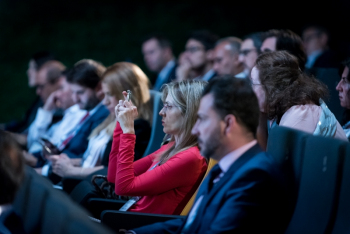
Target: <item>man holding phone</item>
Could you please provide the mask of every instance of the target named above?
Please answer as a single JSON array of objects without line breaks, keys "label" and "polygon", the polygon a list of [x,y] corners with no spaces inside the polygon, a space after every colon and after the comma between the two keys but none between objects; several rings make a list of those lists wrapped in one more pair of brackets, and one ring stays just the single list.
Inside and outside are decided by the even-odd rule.
[{"label": "man holding phone", "polygon": [[[80,165],[82,157],[88,145],[88,138],[93,129],[99,125],[109,115],[109,111],[101,102],[104,97],[101,87],[101,77],[106,68],[102,64],[90,59],[85,59],[76,63],[72,69],[66,74],[68,84],[72,93],[72,100],[79,108],[81,110],[85,111],[85,115],[79,118],[75,128],[68,132],[56,145],[57,149],[62,152],[59,156],[71,161],[75,165]],[[48,176],[54,184],[58,182],[62,179],[52,172],[51,164],[48,162],[43,167],[41,171],[41,175]]]},{"label": "man holding phone", "polygon": [[[47,99],[44,106],[38,109],[36,118],[29,130],[27,141],[27,146],[29,154],[25,153],[25,158],[28,164],[34,167],[39,166],[46,161],[40,159],[38,164],[38,158],[41,158],[45,152],[48,154],[59,153],[59,150],[53,150],[60,142],[64,140],[67,134],[75,129],[81,118],[86,115],[86,111],[80,109],[78,105],[74,105],[74,103],[71,90],[66,78],[68,70],[64,70],[61,75],[58,82],[58,90],[52,93]],[[64,113],[62,120],[52,125],[53,116],[55,111],[61,109]],[[34,154],[33,158],[30,154]]]}]

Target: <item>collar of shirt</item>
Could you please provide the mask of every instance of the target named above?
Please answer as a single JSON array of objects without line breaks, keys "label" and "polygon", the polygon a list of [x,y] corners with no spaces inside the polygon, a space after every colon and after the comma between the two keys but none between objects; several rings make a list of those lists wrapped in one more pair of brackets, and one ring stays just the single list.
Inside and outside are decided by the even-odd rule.
[{"label": "collar of shirt", "polygon": [[221,169],[225,174],[227,171],[234,162],[242,155],[248,150],[252,147],[257,143],[257,140],[254,140],[250,142],[231,152],[222,158],[218,163]]},{"label": "collar of shirt", "polygon": [[204,81],[208,81],[214,76],[215,72],[213,69],[210,69],[208,72],[201,77],[197,77],[200,79]]},{"label": "collar of shirt", "polygon": [[175,60],[173,57],[173,59],[169,61],[166,65],[160,72],[158,76],[158,78],[161,78],[162,79],[168,75],[171,70],[175,65]]},{"label": "collar of shirt", "polygon": [[64,111],[64,115],[66,115],[68,113],[77,113],[81,112],[82,113],[86,113],[86,110],[84,110],[80,109],[80,108],[78,104],[74,104],[74,105],[68,108]]},{"label": "collar of shirt", "polygon": [[318,57],[322,54],[323,50],[318,50],[313,52],[308,56],[307,61],[305,65],[306,67],[311,68],[315,62]]},{"label": "collar of shirt", "polygon": [[247,78],[247,75],[245,71],[242,71],[242,72],[235,75],[236,78],[241,78],[242,79]]}]

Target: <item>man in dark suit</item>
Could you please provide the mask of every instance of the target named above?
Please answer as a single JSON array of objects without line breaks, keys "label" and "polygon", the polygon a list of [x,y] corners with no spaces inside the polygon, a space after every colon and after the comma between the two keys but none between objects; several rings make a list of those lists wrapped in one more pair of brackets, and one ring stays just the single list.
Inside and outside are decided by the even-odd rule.
[{"label": "man in dark suit", "polygon": [[[71,88],[73,101],[79,105],[80,109],[86,110],[87,114],[81,119],[77,126],[72,132],[68,133],[65,139],[57,145],[58,150],[61,152],[60,157],[64,157],[65,159],[70,160],[75,165],[80,165],[82,157],[88,145],[88,137],[94,128],[95,128],[109,115],[109,111],[101,102],[104,96],[101,87],[101,81],[102,75],[106,68],[101,64],[93,60],[85,59],[76,63],[72,69],[67,74],[67,80]],[[42,169],[41,173],[44,175],[48,175],[51,180],[56,184],[61,179],[56,177],[58,175],[52,173],[50,164],[46,164]],[[48,157],[50,161],[50,156],[48,156]]]},{"label": "man in dark suit", "polygon": [[188,216],[184,219],[176,219],[161,223],[145,226],[127,232],[140,234],[149,233],[202,233],[283,233],[291,216],[292,211],[284,178],[273,158],[259,147],[255,138],[259,115],[258,101],[247,81],[229,76],[213,79],[205,88],[198,112],[198,119],[191,132],[198,137],[198,143],[202,156],[210,157],[218,161],[200,187],[193,206]]},{"label": "man in dark suit", "polygon": [[335,51],[330,49],[329,44],[330,35],[327,29],[319,25],[314,24],[310,24],[305,26],[302,32],[302,37],[305,50],[307,54],[307,61],[305,66],[309,69],[316,68],[335,68],[339,69],[341,66],[341,64],[337,54]]},{"label": "man in dark suit", "polygon": [[171,42],[162,34],[151,34],[144,38],[142,45],[142,51],[147,68],[151,71],[157,73],[157,77],[155,81],[153,86],[153,90],[159,91],[161,89],[162,85],[170,82],[175,79],[175,71],[177,66],[174,55],[173,56],[172,46]]}]

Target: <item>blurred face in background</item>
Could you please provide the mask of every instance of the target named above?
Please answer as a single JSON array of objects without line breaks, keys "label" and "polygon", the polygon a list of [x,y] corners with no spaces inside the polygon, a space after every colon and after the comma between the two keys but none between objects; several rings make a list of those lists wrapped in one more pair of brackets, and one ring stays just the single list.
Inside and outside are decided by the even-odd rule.
[{"label": "blurred face in background", "polygon": [[305,29],[302,35],[303,45],[308,56],[314,52],[317,51],[324,49],[325,46],[326,48],[327,40],[326,35],[324,34],[320,34],[319,32],[312,28]]},{"label": "blurred face in background", "polygon": [[143,43],[142,47],[142,51],[144,58],[144,60],[149,70],[155,72],[159,72],[164,68],[168,61],[167,60],[167,55],[169,48],[163,48],[161,47],[156,39],[151,39]]},{"label": "blurred face in background", "polygon": [[264,52],[272,51],[276,51],[276,46],[277,38],[275,37],[268,37],[270,38],[266,38],[263,42],[261,47],[261,51]]},{"label": "blurred face in background", "polygon": [[41,99],[44,103],[45,103],[50,94],[58,89],[58,82],[51,84],[53,83],[48,82],[47,77],[48,69],[44,68],[43,68],[38,71],[34,84],[34,87],[36,87],[36,93]]},{"label": "blurred face in background", "polygon": [[190,64],[191,68],[195,69],[199,69],[203,68],[206,64],[208,58],[207,57],[207,53],[206,53],[204,45],[200,42],[196,40],[192,39],[189,39],[186,44],[185,49],[184,59]]},{"label": "blurred face in background", "polygon": [[249,74],[255,65],[256,60],[258,56],[258,52],[256,48],[254,47],[253,40],[251,39],[247,39],[242,42],[240,51],[239,60],[243,63],[244,67],[246,73]]},{"label": "blurred face in background", "polygon": [[103,83],[102,84],[102,90],[104,94],[104,98],[102,103],[103,103],[110,112],[111,113],[114,115],[115,115],[115,107],[119,102],[115,96],[113,94],[112,96],[111,90],[108,85],[109,84]]},{"label": "blurred face in background", "polygon": [[341,79],[336,87],[336,89],[339,93],[340,105],[345,108],[348,109],[350,109],[350,81],[348,80],[349,72],[349,68],[346,66],[343,71]]},{"label": "blurred face in background", "polygon": [[82,86],[78,84],[74,84],[70,83],[69,85],[71,89],[72,93],[72,98],[74,102],[75,103],[79,105],[80,109],[86,110],[89,111],[93,109],[100,101],[98,97],[98,94],[100,90],[96,90],[86,87]]},{"label": "blurred face in background", "polygon": [[238,53],[234,53],[232,52],[230,44],[226,42],[225,42],[216,46],[214,52],[214,59],[213,70],[219,75],[235,75],[234,72],[234,67],[238,65],[239,61],[238,60]]},{"label": "blurred face in background", "polygon": [[72,91],[71,91],[69,83],[67,81],[65,76],[62,76],[60,79],[59,83],[59,87],[57,91],[56,90],[56,95],[58,106],[64,110],[65,110],[74,105],[74,102],[72,98]]}]

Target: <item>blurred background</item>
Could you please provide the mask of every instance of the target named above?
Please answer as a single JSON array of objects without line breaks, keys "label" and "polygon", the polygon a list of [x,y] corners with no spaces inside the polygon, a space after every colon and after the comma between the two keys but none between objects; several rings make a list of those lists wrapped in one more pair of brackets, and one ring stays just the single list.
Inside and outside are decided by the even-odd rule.
[{"label": "blurred background", "polygon": [[221,37],[230,36],[242,37],[247,34],[256,31],[265,31],[269,29],[290,29],[300,35],[303,26],[308,23],[317,23],[326,27],[331,33],[331,48],[337,51],[343,59],[350,55],[350,32],[349,28],[350,18],[350,1],[344,0],[329,1],[325,3],[318,1],[291,1],[269,2],[235,1],[229,4],[223,1],[180,0],[172,2],[168,2],[157,0],[150,1],[78,0],[71,1],[59,0],[0,0],[0,111],[0,123],[21,118],[35,98],[35,88],[29,88],[26,73],[30,56],[38,51],[46,50],[54,53],[67,67],[71,67],[77,61],[84,58],[90,58],[98,61],[108,66],[116,62],[127,61],[135,63],[143,69],[152,81],[156,76],[147,70],[144,64],[141,52],[141,39],[146,34],[154,32],[163,32],[173,43],[173,48],[176,56],[183,50],[188,32],[198,29],[207,29],[217,34]]}]

